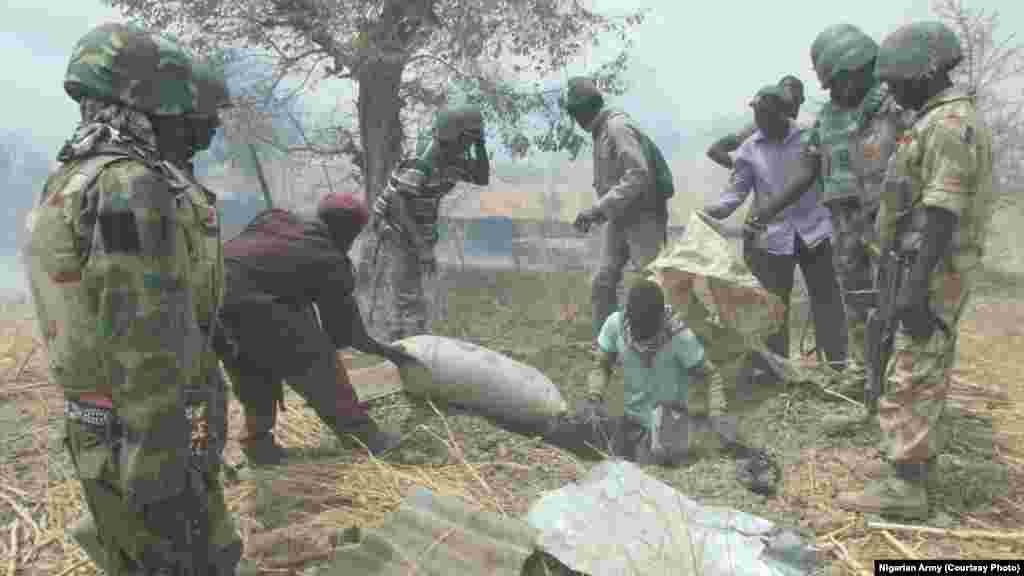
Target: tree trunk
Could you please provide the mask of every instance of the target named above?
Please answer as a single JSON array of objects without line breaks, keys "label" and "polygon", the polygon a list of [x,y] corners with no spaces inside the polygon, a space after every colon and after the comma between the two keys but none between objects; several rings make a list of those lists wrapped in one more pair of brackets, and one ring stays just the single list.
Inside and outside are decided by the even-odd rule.
[{"label": "tree trunk", "polygon": [[[390,172],[402,155],[403,133],[400,114],[401,102],[398,96],[404,64],[378,61],[364,67],[358,75],[358,107],[360,139],[362,145],[364,162],[362,170],[365,197],[368,205],[372,207],[373,202],[385,185]],[[359,258],[359,274],[361,282],[367,280],[371,272],[374,242],[362,242]]]}]

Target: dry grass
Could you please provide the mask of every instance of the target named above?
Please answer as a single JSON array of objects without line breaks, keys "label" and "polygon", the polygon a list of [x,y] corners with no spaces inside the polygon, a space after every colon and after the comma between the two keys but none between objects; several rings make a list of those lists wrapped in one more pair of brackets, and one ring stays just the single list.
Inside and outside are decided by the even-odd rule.
[{"label": "dry grass", "polygon": [[[571,457],[535,441],[526,458],[498,454],[489,462],[468,462],[440,412],[441,428],[422,426],[411,433],[430,436],[448,449],[449,463],[431,466],[395,465],[355,450],[343,457],[318,462],[315,458],[288,465],[287,472],[249,474],[226,484],[226,498],[246,545],[246,556],[268,574],[292,573],[309,563],[327,559],[340,534],[353,527],[373,526],[399,506],[408,488],[418,484],[438,493],[457,496],[484,510],[511,515],[524,514],[532,495],[524,492],[526,472],[542,465],[568,481],[576,477],[577,464]],[[0,352],[0,370],[4,370],[4,385],[0,392],[0,404],[15,407],[27,427],[5,441],[5,459],[0,469],[0,507],[8,520],[0,533],[0,557],[8,574],[91,575],[99,573],[65,531],[80,516],[83,505],[78,483],[72,476],[60,447],[54,443],[54,429],[62,415],[61,392],[46,381],[42,354],[33,353],[32,325],[27,320],[5,323]],[[316,450],[323,442],[324,426],[291,390],[276,429],[280,443],[289,450]],[[235,436],[242,426],[240,406],[232,398],[230,410],[231,435],[224,457],[229,467],[242,460]],[[286,509],[285,515],[269,521],[268,503]],[[520,484],[496,483],[494,471],[504,469],[502,478],[521,479]]]},{"label": "dry grass", "polygon": [[[975,530],[971,533],[931,533],[872,528],[866,517],[838,510],[832,503],[836,491],[864,485],[858,467],[872,458],[872,450],[855,446],[831,446],[806,450],[788,464],[781,496],[769,505],[798,520],[834,561],[834,570],[863,573],[872,569],[872,560],[885,557],[958,558],[1007,558],[1024,556],[1024,541],[1005,537],[1024,524],[1024,382],[1018,379],[1024,347],[1024,305],[1007,302],[979,302],[961,327],[960,356],[951,404],[964,416],[992,423],[991,462],[1005,470],[1006,491],[975,508],[955,506],[957,482],[948,478],[939,492],[939,508],[957,513],[946,528]],[[398,506],[407,488],[418,483],[440,493],[456,495],[483,509],[511,515],[522,515],[538,491],[529,485],[540,469],[558,484],[579,478],[581,466],[564,453],[527,439],[512,457],[503,446],[475,462],[459,446],[464,439],[447,427],[447,419],[438,416],[430,426],[420,425],[405,433],[445,446],[448,456],[441,464],[416,466],[387,463],[356,452],[342,452],[329,459],[306,459],[275,474],[245,474],[227,484],[228,501],[247,546],[247,557],[259,561],[267,574],[297,573],[302,564],[324,560],[343,530],[373,525]],[[0,476],[0,548],[3,568],[12,574],[85,575],[96,571],[64,531],[81,512],[80,493],[59,443],[61,392],[46,382],[44,358],[32,337],[32,322],[23,318],[4,322],[0,336],[0,410],[16,411],[18,422],[5,436]],[[290,393],[277,430],[281,443],[293,449],[314,451],[326,438],[318,420]],[[970,475],[955,456],[942,466],[969,479]],[[236,442],[231,438],[225,454],[228,463],[241,461]],[[231,431],[240,430],[239,406],[232,404]],[[560,312],[565,322],[573,321],[577,311],[567,304]],[[268,515],[267,501],[277,502],[282,509]],[[1002,535],[1001,539],[985,536],[985,532]]]},{"label": "dry grass", "polygon": [[[1006,301],[977,303],[961,326],[958,359],[949,407],[967,416],[991,422],[992,464],[1006,470],[1006,490],[987,507],[971,510],[951,519],[954,525],[938,530],[883,530],[863,515],[844,511],[833,506],[833,498],[838,491],[863,488],[865,479],[857,470],[874,459],[874,449],[851,447],[804,451],[798,463],[785,470],[785,486],[777,506],[801,511],[805,525],[816,534],[819,546],[828,550],[842,571],[852,573],[871,572],[875,559],[901,557],[932,558],[1020,558],[1024,551],[1024,464],[1024,382],[1020,378],[1024,345],[1024,304]],[[933,505],[949,510],[943,497],[956,496],[955,479],[939,478],[943,486],[933,498]],[[960,470],[967,482],[984,481],[972,476],[973,470]],[[953,466],[941,465],[943,471],[961,464],[956,461]]]}]

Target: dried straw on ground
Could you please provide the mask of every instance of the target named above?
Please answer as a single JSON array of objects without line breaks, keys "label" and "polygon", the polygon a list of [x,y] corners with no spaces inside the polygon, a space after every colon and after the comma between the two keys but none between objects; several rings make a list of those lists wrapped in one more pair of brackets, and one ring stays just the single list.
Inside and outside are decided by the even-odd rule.
[{"label": "dried straw on ground", "polygon": [[[840,571],[863,574],[871,569],[873,559],[886,557],[957,558],[1007,558],[1024,556],[1024,541],[1006,536],[1024,523],[1024,403],[1024,383],[1019,378],[1019,351],[1024,349],[1024,306],[1013,303],[978,304],[962,328],[953,404],[993,422],[997,456],[1009,472],[1007,491],[987,508],[957,519],[956,531],[927,531],[877,526],[861,516],[840,511],[831,504],[836,491],[864,484],[857,472],[858,464],[872,457],[868,450],[846,448],[808,451],[786,472],[784,490],[774,505],[801,512]],[[343,464],[294,464],[262,485],[255,479],[246,479],[228,486],[228,502],[238,518],[249,557],[260,560],[267,573],[284,574],[295,572],[305,563],[322,560],[338,530],[374,524],[398,506],[406,489],[414,484],[461,497],[485,510],[520,514],[533,496],[520,482],[495,483],[493,469],[527,470],[539,465],[570,480],[577,465],[562,453],[538,444],[526,461],[470,463],[463,456],[457,440],[443,427],[415,432],[430,434],[449,448],[448,464],[424,467],[390,465],[368,457],[357,457]],[[5,434],[0,478],[0,554],[3,568],[11,574],[82,575],[97,573],[63,531],[81,512],[80,493],[59,444],[61,393],[46,381],[43,355],[32,335],[32,323],[23,318],[3,323],[0,333],[0,409],[15,408],[22,418],[14,434]],[[322,440],[320,423],[293,397],[289,397],[289,410],[282,415],[280,431],[284,445],[314,447]],[[260,489],[300,503],[291,510],[287,530],[272,531],[261,525],[255,510]],[[226,454],[229,461],[238,460],[237,447],[232,440]],[[232,430],[239,430],[238,405],[232,405]],[[287,546],[287,562],[277,553]]]}]

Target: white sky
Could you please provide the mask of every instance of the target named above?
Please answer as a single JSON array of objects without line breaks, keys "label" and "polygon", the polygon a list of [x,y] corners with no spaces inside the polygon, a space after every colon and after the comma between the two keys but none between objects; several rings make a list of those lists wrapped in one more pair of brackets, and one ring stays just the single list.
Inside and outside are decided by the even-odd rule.
[{"label": "white sky", "polygon": [[[664,0],[592,0],[598,10],[615,14],[643,7],[650,10],[646,22],[635,31],[630,92],[613,104],[623,107],[665,147],[673,149],[682,143],[683,157],[669,158],[682,185],[700,186],[707,195],[726,176],[705,162],[700,155],[712,137],[750,116],[746,104],[759,86],[776,82],[783,74],[795,74],[804,81],[808,99],[804,113],[813,112],[811,100],[828,98],[817,85],[808,56],[810,43],[820,30],[837,22],[837,14],[843,13],[842,21],[853,23],[880,41],[890,31],[907,22],[931,17],[928,0],[861,0],[846,2],[799,0],[764,2],[729,0],[696,3]],[[78,110],[62,91],[61,81],[71,46],[82,34],[101,22],[122,19],[116,11],[96,0],[79,0],[56,4],[34,0],[8,0],[0,9],[0,53],[5,55],[8,83],[0,95],[4,128],[25,130],[33,135],[34,144],[44,150],[54,150],[74,127]],[[1017,0],[983,0],[970,5],[1000,12],[1004,36],[1024,20],[1024,3]],[[325,113],[352,93],[336,83],[324,84],[314,100]],[[558,171],[566,185],[589,189],[589,162],[584,161]],[[612,53],[612,47],[603,47],[563,72],[564,79],[581,72]]]}]

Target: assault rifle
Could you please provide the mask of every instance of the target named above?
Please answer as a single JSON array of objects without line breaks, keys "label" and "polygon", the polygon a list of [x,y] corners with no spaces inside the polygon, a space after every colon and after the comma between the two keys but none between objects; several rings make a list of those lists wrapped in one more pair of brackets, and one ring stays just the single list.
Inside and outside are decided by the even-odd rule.
[{"label": "assault rifle", "polygon": [[892,351],[895,334],[899,327],[899,320],[896,316],[897,297],[906,279],[906,275],[914,256],[907,248],[914,244],[906,238],[912,212],[912,197],[909,179],[891,177],[886,183],[885,193],[896,196],[898,210],[894,217],[895,229],[880,248],[878,268],[875,283],[876,305],[868,314],[865,339],[866,346],[865,355],[866,366],[865,403],[870,414],[876,414],[879,397],[885,392],[886,372]]}]

